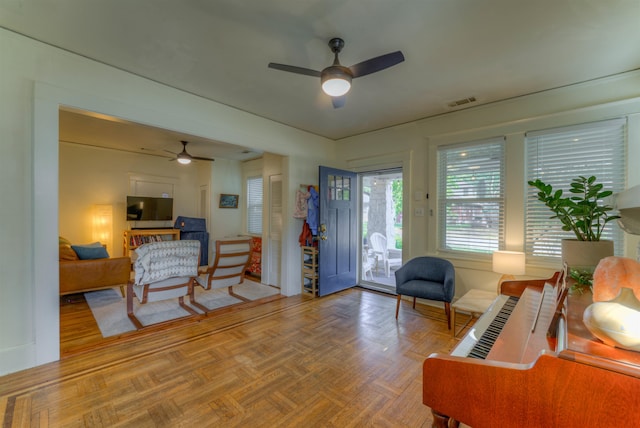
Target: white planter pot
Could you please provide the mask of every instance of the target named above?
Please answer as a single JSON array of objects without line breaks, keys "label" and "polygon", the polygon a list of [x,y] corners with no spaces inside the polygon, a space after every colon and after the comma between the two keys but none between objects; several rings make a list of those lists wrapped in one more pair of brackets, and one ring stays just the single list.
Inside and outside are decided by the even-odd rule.
[{"label": "white planter pot", "polygon": [[571,268],[589,269],[594,269],[602,258],[614,255],[614,242],[609,240],[593,241],[581,241],[573,239],[564,239],[562,242],[562,260]]}]

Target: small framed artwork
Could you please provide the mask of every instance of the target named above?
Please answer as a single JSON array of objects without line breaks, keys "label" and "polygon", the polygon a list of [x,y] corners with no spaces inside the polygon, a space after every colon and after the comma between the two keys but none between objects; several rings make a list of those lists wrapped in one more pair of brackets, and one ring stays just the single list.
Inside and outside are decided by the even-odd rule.
[{"label": "small framed artwork", "polygon": [[220,194],[219,208],[238,208],[238,195],[230,194]]}]

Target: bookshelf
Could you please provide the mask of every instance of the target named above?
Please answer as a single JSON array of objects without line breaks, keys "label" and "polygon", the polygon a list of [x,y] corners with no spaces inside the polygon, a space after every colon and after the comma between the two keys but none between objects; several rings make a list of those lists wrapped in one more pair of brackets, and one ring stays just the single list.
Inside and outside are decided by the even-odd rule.
[{"label": "bookshelf", "polygon": [[302,291],[311,293],[313,297],[316,297],[318,292],[318,251],[316,247],[302,246],[302,266],[301,270],[302,276]]},{"label": "bookshelf", "polygon": [[131,257],[134,250],[141,245],[146,243],[173,240],[180,240],[180,229],[135,229],[133,230],[125,230],[123,236],[123,256],[127,257]]}]

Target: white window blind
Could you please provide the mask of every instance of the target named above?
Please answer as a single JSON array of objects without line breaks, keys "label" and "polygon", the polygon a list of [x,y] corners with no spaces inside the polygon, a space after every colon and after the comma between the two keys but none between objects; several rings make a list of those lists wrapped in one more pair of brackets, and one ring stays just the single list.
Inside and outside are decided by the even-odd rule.
[{"label": "white window blind", "polygon": [[504,137],[440,148],[438,152],[438,178],[439,212],[438,221],[440,250],[488,253],[501,249],[504,241]]},{"label": "white window blind", "polygon": [[[615,119],[604,121],[527,133],[526,138],[527,173],[526,182],[539,179],[553,187],[554,191],[562,188],[564,196],[569,196],[570,183],[574,178],[596,176],[598,183],[602,183],[605,189],[611,190],[615,193],[625,189],[626,163],[625,159],[626,119]],[[526,211],[526,252],[528,257],[536,257],[540,261],[557,261],[561,256],[561,240],[566,238],[575,239],[575,234],[569,231],[563,231],[559,219],[549,219],[553,214],[537,197],[538,190],[532,186],[527,186]],[[614,239],[615,254],[622,254],[622,232],[615,221],[608,223],[601,239]]]},{"label": "white window blind", "polygon": [[262,176],[256,176],[247,178],[247,233],[261,235],[262,233],[263,193],[263,180]]}]

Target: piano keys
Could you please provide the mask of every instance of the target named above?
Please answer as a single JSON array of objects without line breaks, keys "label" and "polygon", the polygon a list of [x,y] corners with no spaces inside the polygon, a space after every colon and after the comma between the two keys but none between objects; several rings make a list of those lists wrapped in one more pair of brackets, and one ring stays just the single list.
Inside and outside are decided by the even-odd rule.
[{"label": "piano keys", "polygon": [[493,347],[501,332],[509,318],[519,299],[518,297],[510,296],[506,300],[501,306],[499,311],[487,328],[478,339],[466,356],[472,358],[485,359]]},{"label": "piano keys", "polygon": [[[503,284],[502,292],[512,295],[522,293],[506,318],[489,339],[483,337],[497,318],[505,318],[500,313],[510,296],[500,295],[485,314],[475,323],[450,355],[434,354],[425,360],[423,367],[423,402],[432,409],[435,427],[456,426],[458,420],[474,428],[489,427],[541,427],[640,426],[640,353],[609,347],[591,336],[582,323],[582,313],[590,301],[590,294],[572,295],[566,300],[559,298],[560,289],[548,280],[535,281],[511,281]],[[562,305],[560,318],[557,325],[553,322],[558,303]],[[478,342],[486,342],[482,351],[474,350]],[[557,333],[546,335],[550,327],[558,329]]]},{"label": "piano keys", "polygon": [[[512,310],[519,298],[514,296],[499,295],[496,299],[483,315],[476,322],[452,352],[451,355],[461,356],[465,357],[467,356],[471,357],[472,352],[487,330],[494,330],[498,328],[497,324],[492,326],[492,324],[500,312],[502,312],[505,305]],[[503,313],[503,317],[507,314]]]}]

